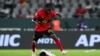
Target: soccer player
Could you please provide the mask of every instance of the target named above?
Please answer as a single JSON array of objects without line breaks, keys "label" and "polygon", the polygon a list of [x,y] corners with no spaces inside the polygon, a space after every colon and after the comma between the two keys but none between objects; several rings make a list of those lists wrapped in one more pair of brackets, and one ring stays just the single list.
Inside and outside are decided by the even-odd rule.
[{"label": "soccer player", "polygon": [[35,32],[32,43],[32,49],[33,53],[32,56],[35,56],[36,46],[36,44],[39,38],[43,37],[43,35],[45,35],[52,38],[55,42],[55,43],[58,47],[62,53],[62,54],[66,53],[64,50],[60,40],[54,33],[50,25],[51,25],[50,22],[54,19],[59,17],[57,13],[54,9],[54,5],[52,3],[48,3],[46,4],[45,4],[43,8],[39,9],[34,16],[33,20],[32,21],[36,22]]}]

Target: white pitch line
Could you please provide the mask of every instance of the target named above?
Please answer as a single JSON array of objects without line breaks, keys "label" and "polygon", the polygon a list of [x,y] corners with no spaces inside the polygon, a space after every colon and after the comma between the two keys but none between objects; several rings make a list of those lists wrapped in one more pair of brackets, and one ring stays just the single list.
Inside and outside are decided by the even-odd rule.
[{"label": "white pitch line", "polygon": [[88,50],[83,51],[86,53],[96,51],[96,49],[92,49]]},{"label": "white pitch line", "polygon": [[83,52],[87,53],[91,51],[90,50],[86,50]]},{"label": "white pitch line", "polygon": [[91,51],[96,51],[96,49],[91,49]]}]

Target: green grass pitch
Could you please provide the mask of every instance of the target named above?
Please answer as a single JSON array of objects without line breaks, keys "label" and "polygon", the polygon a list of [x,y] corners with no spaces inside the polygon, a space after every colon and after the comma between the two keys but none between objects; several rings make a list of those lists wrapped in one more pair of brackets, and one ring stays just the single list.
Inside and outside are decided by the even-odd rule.
[{"label": "green grass pitch", "polygon": [[[68,49],[68,53],[65,55],[63,56],[100,56],[100,50],[92,49],[89,50],[85,49]],[[4,50],[0,49],[0,56],[33,56],[31,54],[31,52],[32,54],[31,49],[15,49],[11,50],[13,49],[9,50]],[[57,56],[62,56],[59,50],[57,49],[47,49]],[[35,52],[38,54],[35,56],[39,56],[38,55],[39,54],[41,49],[39,49]]]}]

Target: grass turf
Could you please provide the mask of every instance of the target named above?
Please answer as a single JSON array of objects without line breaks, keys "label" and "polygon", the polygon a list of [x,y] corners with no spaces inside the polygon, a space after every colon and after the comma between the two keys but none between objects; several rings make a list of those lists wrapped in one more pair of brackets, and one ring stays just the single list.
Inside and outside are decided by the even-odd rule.
[{"label": "grass turf", "polygon": [[[100,56],[100,50],[92,50],[80,49],[76,50],[78,49],[68,49],[68,53],[65,55],[63,56]],[[13,49],[9,50],[2,50],[1,48],[0,52],[0,56],[32,56],[31,53],[32,53],[30,49],[15,49],[11,50]],[[59,50],[57,49],[47,49],[57,56],[62,56]],[[39,56],[38,55],[39,54],[41,49],[39,49],[35,52],[38,54],[35,56]]]}]

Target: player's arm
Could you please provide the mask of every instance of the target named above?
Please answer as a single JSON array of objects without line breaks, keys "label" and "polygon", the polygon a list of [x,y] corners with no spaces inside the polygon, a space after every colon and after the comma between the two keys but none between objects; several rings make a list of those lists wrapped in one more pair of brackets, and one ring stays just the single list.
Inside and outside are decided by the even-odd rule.
[{"label": "player's arm", "polygon": [[54,10],[52,12],[53,20],[56,19],[60,19],[61,18],[61,14],[58,12]]},{"label": "player's arm", "polygon": [[56,19],[60,19],[61,17],[61,15],[60,14],[56,14],[53,18],[53,20]]},{"label": "player's arm", "polygon": [[39,23],[43,20],[42,19],[40,13],[42,11],[39,10],[36,14],[35,12],[34,18],[33,16],[32,22]]},{"label": "player's arm", "polygon": [[33,17],[32,22],[38,23],[41,23],[42,22],[42,18],[34,18]]},{"label": "player's arm", "polygon": [[59,14],[55,14],[57,15],[53,18],[56,19],[60,19],[61,17],[61,15]]}]

